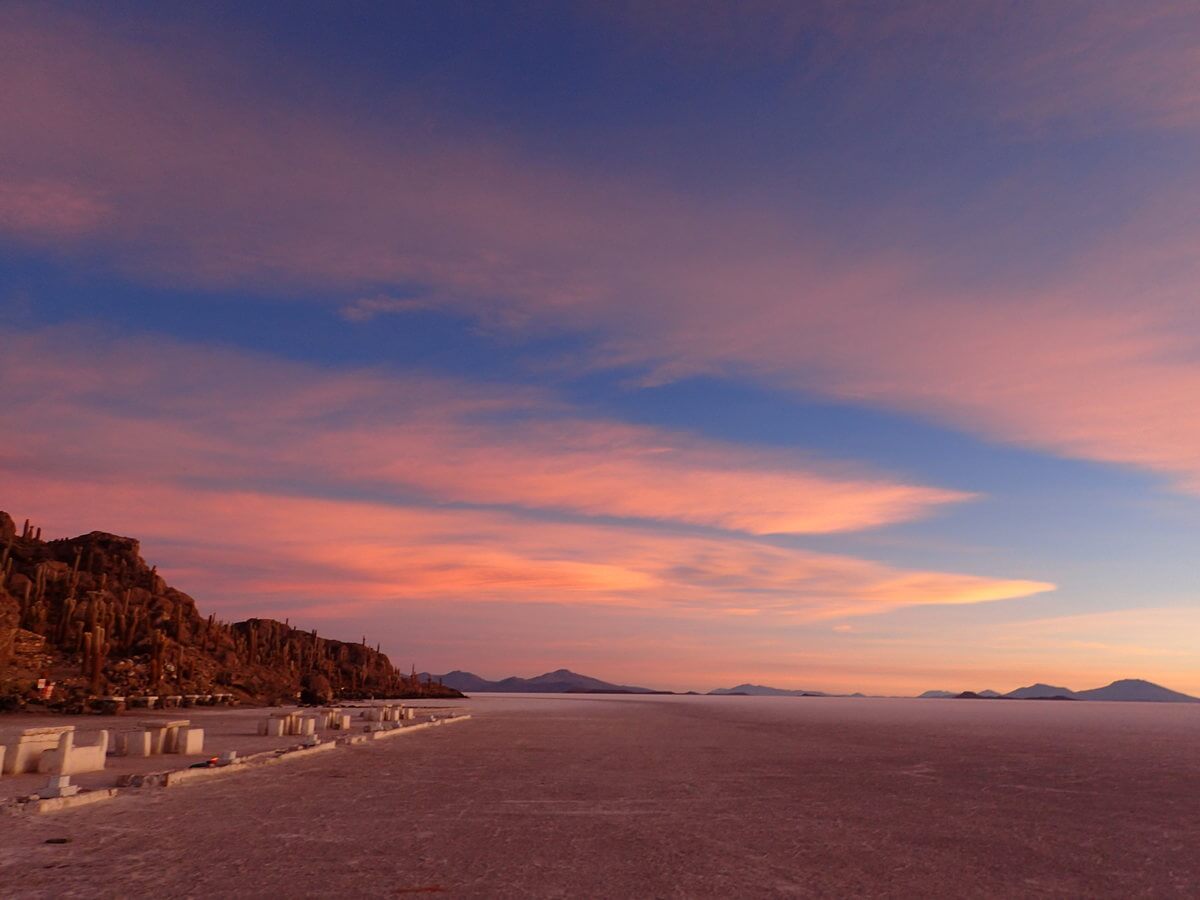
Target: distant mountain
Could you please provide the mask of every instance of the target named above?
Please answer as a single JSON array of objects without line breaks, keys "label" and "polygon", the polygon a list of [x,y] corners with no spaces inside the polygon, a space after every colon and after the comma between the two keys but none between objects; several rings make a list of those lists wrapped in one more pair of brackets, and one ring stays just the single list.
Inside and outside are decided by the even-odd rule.
[{"label": "distant mountain", "polygon": [[423,682],[427,678],[466,693],[500,692],[519,693],[661,693],[649,688],[614,684],[563,669],[530,678],[510,677],[497,681],[490,681],[472,673],[458,670],[441,675],[423,673],[419,676]]},{"label": "distant mountain", "polygon": [[1073,699],[1077,696],[1070,688],[1050,685],[1042,683],[1037,683],[1032,685],[1014,690],[1005,695],[1010,698],[1017,699],[1048,699],[1058,697],[1063,697]]},{"label": "distant mountain", "polygon": [[418,676],[421,681],[431,680],[435,681],[441,681],[443,685],[453,687],[457,690],[465,692],[470,691],[486,691],[492,683],[470,672],[456,670],[441,676],[428,675],[428,673],[422,673]]},{"label": "distant mountain", "polygon": [[1019,688],[1003,695],[990,690],[976,692],[966,691],[959,693],[940,690],[930,690],[921,694],[919,698],[997,699],[1115,701],[1138,702],[1200,702],[1200,698],[1196,698],[1141,679],[1122,679],[1104,687],[1081,691],[1074,691],[1066,687],[1040,683]]},{"label": "distant mountain", "polygon": [[828,696],[824,693],[816,691],[782,689],[761,685],[750,684],[746,683],[730,688],[720,688],[709,691],[709,695],[739,695],[762,696]]},{"label": "distant mountain", "polygon": [[916,699],[919,700],[927,700],[932,697],[942,701],[946,698],[953,698],[953,700],[1003,700],[1004,695],[997,691],[963,691],[958,694],[953,694],[949,691],[926,691]]},{"label": "distant mountain", "polygon": [[1103,687],[1078,692],[1074,695],[1080,699],[1091,700],[1116,701],[1200,703],[1200,698],[1190,696],[1141,679],[1121,679]]}]

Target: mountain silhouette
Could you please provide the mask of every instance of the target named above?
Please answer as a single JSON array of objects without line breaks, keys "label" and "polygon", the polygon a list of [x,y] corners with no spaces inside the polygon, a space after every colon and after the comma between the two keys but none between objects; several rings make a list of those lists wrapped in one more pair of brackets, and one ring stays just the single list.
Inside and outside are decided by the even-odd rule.
[{"label": "mountain silhouette", "polygon": [[1075,697],[1087,700],[1121,701],[1130,702],[1176,702],[1199,703],[1200,699],[1172,690],[1142,679],[1122,679],[1100,688],[1076,692]]},{"label": "mountain silhouette", "polygon": [[1142,679],[1121,679],[1102,687],[1087,690],[1075,691],[1067,687],[1038,683],[1019,688],[1002,695],[992,691],[966,691],[959,693],[940,690],[930,690],[921,694],[919,698],[998,698],[1032,700],[1064,699],[1069,700],[1134,702],[1200,703],[1200,699],[1172,690]]},{"label": "mountain silhouette", "polygon": [[487,680],[473,673],[457,670],[441,675],[420,674],[422,681],[427,677],[433,681],[466,693],[498,692],[523,693],[661,693],[650,688],[613,684],[563,668],[530,678],[513,676],[496,681]]},{"label": "mountain silhouette", "polygon": [[782,689],[761,685],[746,683],[730,688],[719,688],[709,691],[709,695],[731,695],[729,694],[760,696],[826,696],[823,692],[803,690]]},{"label": "mountain silhouette", "polygon": [[1017,689],[1010,692],[1004,696],[1016,699],[1046,699],[1057,697],[1075,698],[1076,694],[1069,688],[1050,685],[1043,683],[1038,683]]}]

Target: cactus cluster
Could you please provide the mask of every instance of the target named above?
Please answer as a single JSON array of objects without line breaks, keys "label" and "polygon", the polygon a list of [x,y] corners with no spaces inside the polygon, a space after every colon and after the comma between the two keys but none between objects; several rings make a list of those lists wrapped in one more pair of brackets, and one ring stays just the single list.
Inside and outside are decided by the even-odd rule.
[{"label": "cactus cluster", "polygon": [[[212,615],[201,617],[190,597],[173,589],[140,558],[137,541],[97,532],[67,540],[41,541],[41,530],[27,521],[18,535],[12,526],[0,533],[0,602],[11,602],[18,628],[44,638],[45,649],[61,655],[70,666],[80,690],[95,696],[110,693],[191,693],[226,688],[258,700],[294,695],[307,677],[323,676],[337,697],[381,697],[420,694],[429,688],[396,669],[378,647],[371,648],[363,634],[361,642],[344,643],[273,620],[253,619],[229,625]],[[4,688],[5,668],[0,664],[0,689]],[[0,525],[12,521],[0,512]]]}]

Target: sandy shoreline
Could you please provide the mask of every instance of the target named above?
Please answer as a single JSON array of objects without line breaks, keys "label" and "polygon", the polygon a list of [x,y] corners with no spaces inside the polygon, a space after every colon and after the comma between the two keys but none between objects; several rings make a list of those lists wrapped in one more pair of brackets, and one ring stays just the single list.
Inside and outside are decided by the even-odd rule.
[{"label": "sandy shoreline", "polygon": [[480,697],[470,698],[472,721],[456,728],[430,729],[411,739],[370,743],[207,784],[145,793],[50,817],[0,819],[0,880],[7,896],[316,896],[339,892],[373,896],[419,891],[469,896],[599,896],[982,895],[1188,896],[1200,889],[1200,776],[1200,710],[1144,704],[978,704],[950,701],[879,701],[782,698]]}]

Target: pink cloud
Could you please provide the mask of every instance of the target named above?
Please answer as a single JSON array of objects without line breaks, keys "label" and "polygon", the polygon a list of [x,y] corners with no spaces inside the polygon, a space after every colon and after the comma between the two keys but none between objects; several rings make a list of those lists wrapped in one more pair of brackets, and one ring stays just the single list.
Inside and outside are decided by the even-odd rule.
[{"label": "pink cloud", "polygon": [[543,392],[479,386],[460,381],[368,371],[328,373],[291,363],[164,342],[113,339],[92,333],[54,330],[39,334],[5,334],[7,352],[0,362],[7,400],[0,419],[7,431],[26,435],[0,450],[0,458],[29,472],[89,471],[91,478],[121,480],[134,473],[175,481],[184,476],[210,484],[253,485],[284,478],[333,490],[354,488],[437,501],[504,506],[717,527],[752,533],[824,533],[855,530],[911,520],[969,498],[970,494],[908,483],[838,465],[703,439],[684,433],[581,416]]},{"label": "pink cloud", "polygon": [[[258,95],[215,44],[168,57],[81,18],[14,6],[0,29],[0,79],[18,101],[0,107],[0,155],[12,184],[66,185],[83,197],[104,197],[103,230],[84,214],[57,219],[62,253],[101,245],[116,265],[146,277],[214,284],[265,282],[283,288],[318,285],[348,292],[383,282],[428,284],[436,303],[519,332],[567,328],[602,336],[593,363],[643,366],[649,383],[705,372],[733,373],[847,401],[900,410],[1006,441],[1082,458],[1145,467],[1200,491],[1200,434],[1189,412],[1200,382],[1195,335],[1194,184],[1177,184],[1173,236],[1137,222],[1032,283],[976,283],[946,276],[939,247],[888,251],[885,241],[850,253],[818,222],[785,218],[729,200],[680,197],[643,177],[616,178],[527,156],[504,136],[437,119],[414,97],[398,98],[396,124],[371,126],[317,103]],[[520,489],[557,507],[617,516],[665,517],[748,530],[836,530],[906,518],[954,497],[856,478],[826,478],[780,493],[777,461],[735,463],[758,481],[724,480],[721,452],[683,453],[665,441],[671,472],[690,471],[700,513],[653,491],[665,466],[650,454],[660,435],[572,426],[569,441],[544,424],[541,436],[562,445],[558,468],[526,477]],[[1180,7],[1167,5],[1128,20],[1048,12],[1044,37],[1033,27],[986,83],[1040,124],[1078,108],[1141,115],[1140,123],[1186,124],[1194,107],[1187,67],[1193,32],[1177,26]],[[889,47],[918,26],[961,30],[967,14],[908,9],[878,19],[834,7],[815,14],[837,43],[876,40]],[[469,454],[462,424],[448,437],[460,463],[482,473],[466,493],[485,502],[513,502],[502,473],[517,469]],[[837,521],[806,511],[803,499],[838,481],[869,507]],[[349,426],[344,452],[391,482],[384,454]],[[451,494],[456,477],[448,463],[424,466],[428,482]],[[490,433],[488,443],[523,464],[521,441]],[[729,511],[741,485],[759,500],[748,518]],[[614,469],[595,450],[609,440],[629,447]],[[568,459],[595,472],[587,486],[572,487]],[[648,489],[613,503],[614,487],[625,478]],[[390,304],[350,303],[351,315],[380,315]],[[1163,68],[1142,65],[1160,47],[1167,56]],[[412,443],[407,452],[428,463],[429,452]],[[1062,73],[1063,95],[1046,89]]]},{"label": "pink cloud", "polygon": [[[109,201],[105,228],[87,236],[107,249],[116,266],[149,277],[222,285],[262,282],[311,290],[315,285],[354,289],[386,282],[427,283],[471,294],[551,297],[567,305],[592,289],[588,269],[598,237],[641,202],[641,190],[615,179],[582,178],[563,167],[531,166],[506,141],[458,123],[441,123],[416,97],[398,97],[388,120],[368,127],[348,112],[296,98],[287,101],[254,91],[252,70],[231,58],[218,41],[196,37],[186,50],[168,54],[79,16],[63,15],[36,7],[12,7],[0,12],[0,78],[11,101],[0,107],[0,175],[23,181],[82,182]],[[80,246],[84,234],[62,242],[63,253]]]},{"label": "pink cloud", "polygon": [[397,298],[384,295],[363,297],[344,305],[341,309],[342,316],[350,322],[367,322],[381,315],[390,314],[416,312],[436,308],[437,304],[429,298]]},{"label": "pink cloud", "polygon": [[684,617],[723,617],[750,609],[803,622],[837,616],[869,615],[905,606],[978,603],[1034,594],[1054,588],[1043,582],[904,570],[854,558],[797,550],[746,540],[689,536],[629,527],[541,521],[484,510],[437,509],[230,491],[205,491],[146,481],[107,483],[25,476],[5,493],[15,512],[37,507],[39,520],[51,533],[92,529],[100,519],[116,532],[137,531],[165,574],[188,578],[180,586],[226,611],[247,614],[282,601],[297,615],[323,619],[395,605],[453,602],[577,605],[638,609]]},{"label": "pink cloud", "polygon": [[[0,429],[16,438],[0,444],[0,474],[5,506],[60,535],[99,528],[136,535],[167,576],[226,615],[274,614],[361,625],[396,608],[406,613],[478,603],[504,606],[520,620],[536,621],[530,606],[589,608],[676,620],[768,619],[799,624],[915,605],[980,603],[1052,590],[1042,581],[902,569],[862,559],[795,549],[735,534],[707,537],[687,527],[697,521],[755,532],[787,525],[825,531],[908,517],[962,498],[951,493],[807,468],[798,461],[648,428],[584,419],[548,394],[369,371],[331,373],[273,359],[147,339],[115,339],[91,331],[55,329],[35,334],[4,333],[0,377],[7,388]],[[565,520],[552,514],[562,511],[651,522]],[[328,499],[348,490],[360,495],[395,496],[389,503]],[[304,485],[308,495],[262,487],[279,482]]]},{"label": "pink cloud", "polygon": [[90,231],[103,221],[106,208],[95,197],[68,184],[40,181],[21,183],[6,183],[0,179],[0,231],[32,238],[69,235]]}]

